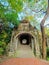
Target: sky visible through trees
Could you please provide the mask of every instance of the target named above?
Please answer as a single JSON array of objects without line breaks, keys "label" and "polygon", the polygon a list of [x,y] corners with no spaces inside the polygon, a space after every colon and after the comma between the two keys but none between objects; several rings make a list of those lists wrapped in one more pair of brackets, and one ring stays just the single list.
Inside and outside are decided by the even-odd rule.
[{"label": "sky visible through trees", "polygon": [[[40,27],[40,23],[44,17],[45,16],[48,5],[48,0],[17,0],[19,1],[15,0],[0,0],[0,4],[1,4],[5,7],[3,7],[6,11],[6,12],[2,12],[6,15],[3,17],[6,17],[8,21],[12,22],[11,21],[13,22],[11,23],[14,23],[15,25],[15,23],[19,24],[18,21],[18,20],[27,19],[30,21],[31,25],[36,26],[38,30]],[[49,23],[48,20],[49,19],[47,19],[44,25],[48,24]],[[6,10],[6,9],[7,9],[8,10]],[[14,19],[12,19],[12,18],[13,18]],[[18,22],[16,22],[16,21],[17,21]]]}]

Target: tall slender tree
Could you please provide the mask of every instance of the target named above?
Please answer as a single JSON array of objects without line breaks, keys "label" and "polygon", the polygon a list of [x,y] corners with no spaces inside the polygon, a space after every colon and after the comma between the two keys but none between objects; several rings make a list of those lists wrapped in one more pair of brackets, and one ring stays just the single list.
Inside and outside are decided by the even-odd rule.
[{"label": "tall slender tree", "polygon": [[48,1],[48,6],[46,14],[41,22],[40,27],[41,25],[41,29],[42,37],[42,58],[45,59],[46,59],[46,39],[44,26],[45,21],[47,18],[49,14],[49,0]]}]

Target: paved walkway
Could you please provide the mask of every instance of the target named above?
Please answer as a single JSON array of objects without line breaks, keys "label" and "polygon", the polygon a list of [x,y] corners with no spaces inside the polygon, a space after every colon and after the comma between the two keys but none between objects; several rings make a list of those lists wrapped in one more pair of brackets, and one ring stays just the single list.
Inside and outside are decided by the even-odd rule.
[{"label": "paved walkway", "polygon": [[23,45],[19,44],[17,50],[17,57],[20,58],[33,58],[34,56],[34,54],[30,46],[31,45]]},{"label": "paved walkway", "polygon": [[1,63],[0,64],[1,65],[49,65],[49,62],[42,60],[34,58],[11,58],[13,59],[9,59]]}]

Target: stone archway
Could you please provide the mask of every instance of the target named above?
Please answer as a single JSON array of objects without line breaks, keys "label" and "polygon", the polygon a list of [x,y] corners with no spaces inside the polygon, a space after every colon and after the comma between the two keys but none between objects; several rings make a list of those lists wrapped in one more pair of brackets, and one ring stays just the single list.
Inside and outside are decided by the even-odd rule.
[{"label": "stone archway", "polygon": [[[28,45],[32,43],[32,44],[35,43],[35,37],[30,32],[23,32],[23,33],[22,32],[17,34],[16,36],[14,37],[14,42],[16,42],[17,45],[16,46],[18,45],[18,40],[21,44],[24,44],[22,43],[23,40],[25,42],[26,41],[26,43]],[[18,48],[16,47],[16,48]],[[25,41],[24,40],[25,40]],[[25,44],[25,43],[24,43]],[[31,46],[32,46],[32,45]]]},{"label": "stone archway", "polygon": [[[21,44],[23,39],[26,39],[27,40],[27,43],[26,44],[28,43],[28,45],[30,45],[32,50],[32,55],[33,55],[33,58],[35,56],[39,57],[40,56],[39,45],[36,38],[31,32],[25,32],[23,31],[23,32],[20,32],[13,37],[11,40],[12,41],[10,45],[10,52],[11,54],[15,54],[17,52],[18,45],[21,42]],[[22,38],[20,39],[20,38]],[[22,37],[23,36],[23,37]],[[29,41],[28,40],[29,40]],[[31,54],[31,53],[30,53]]]}]

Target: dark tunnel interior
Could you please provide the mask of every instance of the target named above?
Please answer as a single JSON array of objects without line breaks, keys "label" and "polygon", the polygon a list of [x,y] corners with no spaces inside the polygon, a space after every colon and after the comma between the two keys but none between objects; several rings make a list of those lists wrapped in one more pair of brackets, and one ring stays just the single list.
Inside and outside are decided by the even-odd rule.
[{"label": "dark tunnel interior", "polygon": [[28,45],[31,43],[31,35],[26,33],[21,34],[19,36],[19,40],[21,44]]}]

